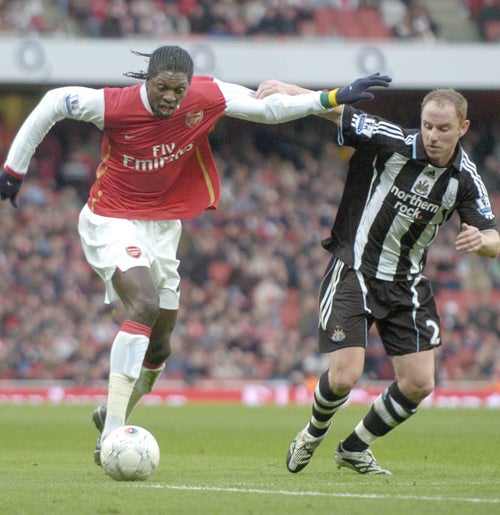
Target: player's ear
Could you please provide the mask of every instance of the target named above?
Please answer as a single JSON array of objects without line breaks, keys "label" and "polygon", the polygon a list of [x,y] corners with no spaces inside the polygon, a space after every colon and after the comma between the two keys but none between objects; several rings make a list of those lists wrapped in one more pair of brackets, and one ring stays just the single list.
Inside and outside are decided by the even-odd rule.
[{"label": "player's ear", "polygon": [[460,128],[459,135],[460,133],[460,138],[466,134],[470,126],[470,121],[468,120],[464,120],[461,125]]}]

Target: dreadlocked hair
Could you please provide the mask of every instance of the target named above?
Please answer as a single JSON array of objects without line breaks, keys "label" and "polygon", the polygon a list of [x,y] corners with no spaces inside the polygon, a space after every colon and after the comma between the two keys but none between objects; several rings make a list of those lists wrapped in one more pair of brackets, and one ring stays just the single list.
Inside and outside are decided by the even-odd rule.
[{"label": "dreadlocked hair", "polygon": [[150,54],[133,51],[132,54],[149,58],[149,62],[147,71],[133,72],[128,72],[123,75],[132,78],[141,79],[152,78],[164,71],[186,73],[189,82],[191,81],[194,66],[192,58],[187,51],[177,46],[172,45],[170,46],[164,46],[157,48],[154,52]]}]

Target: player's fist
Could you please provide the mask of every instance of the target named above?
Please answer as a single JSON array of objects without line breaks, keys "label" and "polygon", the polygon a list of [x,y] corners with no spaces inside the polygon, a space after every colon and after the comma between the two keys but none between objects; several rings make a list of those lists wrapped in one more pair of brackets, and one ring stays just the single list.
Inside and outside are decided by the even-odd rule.
[{"label": "player's fist", "polygon": [[17,196],[21,188],[23,180],[14,176],[6,171],[3,168],[0,172],[0,197],[3,201],[8,198],[13,206],[17,208],[18,206],[17,200]]},{"label": "player's fist", "polygon": [[377,73],[357,79],[349,85],[338,89],[336,93],[336,102],[338,105],[343,104],[352,104],[361,100],[372,100],[374,97],[373,93],[366,91],[372,87],[388,87],[392,79],[388,76]]}]

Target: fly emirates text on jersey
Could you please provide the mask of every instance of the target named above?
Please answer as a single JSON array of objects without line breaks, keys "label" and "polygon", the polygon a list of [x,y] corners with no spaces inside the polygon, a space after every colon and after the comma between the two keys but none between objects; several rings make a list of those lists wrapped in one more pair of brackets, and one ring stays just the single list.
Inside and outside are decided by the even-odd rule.
[{"label": "fly emirates text on jersey", "polygon": [[175,152],[175,143],[155,145],[152,148],[152,157],[149,159],[139,159],[135,157],[123,154],[123,167],[136,171],[150,171],[162,169],[168,164],[178,159],[183,155],[190,151],[194,148],[194,143],[190,142],[189,144]]}]

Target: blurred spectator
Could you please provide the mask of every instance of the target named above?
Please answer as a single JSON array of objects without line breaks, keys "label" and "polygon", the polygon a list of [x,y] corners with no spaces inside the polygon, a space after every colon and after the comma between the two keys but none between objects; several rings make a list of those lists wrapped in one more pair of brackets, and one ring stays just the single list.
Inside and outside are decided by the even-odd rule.
[{"label": "blurred spectator", "polygon": [[484,4],[484,0],[463,0],[464,6],[469,14],[470,18],[477,22],[480,10],[483,8]]},{"label": "blurred spectator", "polygon": [[380,0],[379,8],[384,24],[391,29],[394,35],[399,38],[405,38],[410,36],[410,30],[408,12],[406,4],[401,0]]},{"label": "blurred spectator", "polygon": [[204,7],[201,3],[197,3],[190,9],[188,17],[191,29],[191,34],[196,35],[207,34],[211,31],[215,21],[209,10]]},{"label": "blurred spectator", "polygon": [[391,28],[395,37],[404,38],[423,39],[427,41],[433,41],[438,38],[439,27],[432,19],[424,0],[380,0],[379,7],[380,12],[385,25]]},{"label": "blurred spectator", "polygon": [[408,7],[408,11],[410,30],[410,35],[411,37],[423,39],[427,41],[434,41],[438,36],[439,27],[437,25],[432,19],[426,5],[424,0],[410,0]]},{"label": "blurred spectator", "polygon": [[480,36],[483,41],[489,41],[494,42],[500,40],[500,4],[498,0],[483,0],[482,4],[477,13],[477,20]]},{"label": "blurred spectator", "polygon": [[171,1],[172,2],[166,1],[163,8],[164,14],[162,21],[162,25],[165,27],[162,35],[187,35],[192,31],[188,17],[181,13],[177,2]]}]

